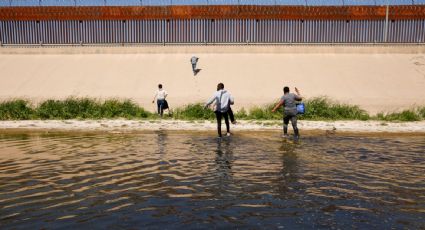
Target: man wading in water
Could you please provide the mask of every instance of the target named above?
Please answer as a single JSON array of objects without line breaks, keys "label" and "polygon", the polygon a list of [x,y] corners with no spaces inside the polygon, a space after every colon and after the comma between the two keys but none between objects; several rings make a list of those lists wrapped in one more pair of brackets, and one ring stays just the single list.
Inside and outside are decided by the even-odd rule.
[{"label": "man wading in water", "polygon": [[218,137],[220,138],[222,137],[221,130],[221,123],[223,116],[225,121],[227,131],[226,136],[230,136],[230,129],[228,113],[229,105],[234,103],[234,99],[228,91],[224,90],[224,84],[220,82],[217,86],[217,90],[214,94],[212,98],[206,103],[205,108],[209,107],[214,101],[216,104],[216,108],[214,112],[216,116],[217,121],[217,125]]},{"label": "man wading in water", "polygon": [[289,120],[291,120],[291,123],[294,130],[294,139],[298,141],[299,135],[299,131],[297,127],[297,110],[296,101],[301,101],[302,99],[298,89],[295,87],[296,94],[290,93],[289,87],[285,86],[283,90],[284,94],[278,104],[273,108],[272,112],[274,112],[278,109],[283,105],[284,106],[283,131],[284,132],[283,137],[286,138],[288,137],[288,128]]}]

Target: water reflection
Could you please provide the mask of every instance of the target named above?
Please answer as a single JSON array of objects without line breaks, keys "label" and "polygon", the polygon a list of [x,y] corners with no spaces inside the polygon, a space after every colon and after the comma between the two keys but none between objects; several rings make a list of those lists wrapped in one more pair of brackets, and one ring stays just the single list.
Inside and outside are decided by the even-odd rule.
[{"label": "water reflection", "polygon": [[217,180],[217,188],[219,192],[224,192],[230,190],[228,186],[234,184],[233,179],[232,171],[233,155],[232,149],[233,147],[231,143],[231,139],[223,141],[224,140],[217,140],[217,147],[215,151],[216,174]]},{"label": "water reflection", "polygon": [[164,131],[163,130],[154,132],[157,136],[157,140],[158,152],[160,155],[164,155],[165,154],[165,150],[167,146],[167,133]]},{"label": "water reflection", "polygon": [[425,172],[425,138],[421,136],[390,137],[335,135],[331,137],[306,135],[300,143],[283,142],[276,133],[247,133],[217,141],[205,132],[159,132],[132,134],[0,134],[0,226],[5,229],[16,228],[164,228],[302,228],[420,228],[425,226],[425,181],[423,176]]},{"label": "water reflection", "polygon": [[281,158],[282,163],[281,172],[282,181],[281,192],[293,189],[290,185],[296,182],[297,182],[298,160],[298,156],[296,152],[297,145],[295,144],[288,144],[288,143],[284,141],[281,145],[279,149],[281,151],[282,155],[282,160]]}]

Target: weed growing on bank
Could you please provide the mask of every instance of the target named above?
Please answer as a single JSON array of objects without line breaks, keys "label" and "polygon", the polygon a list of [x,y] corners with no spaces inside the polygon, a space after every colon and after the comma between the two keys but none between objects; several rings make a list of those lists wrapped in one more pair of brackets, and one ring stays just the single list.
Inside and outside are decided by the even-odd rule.
[{"label": "weed growing on bank", "polygon": [[425,106],[421,107],[418,109],[419,116],[420,115],[424,120],[425,118]]},{"label": "weed growing on bank", "polygon": [[177,119],[186,120],[202,120],[207,119],[205,120],[210,120],[215,118],[215,116],[213,112],[210,108],[205,109],[203,104],[199,103],[195,103],[197,104],[191,104],[178,108],[176,108],[173,112],[173,118]]},{"label": "weed growing on bank", "polygon": [[271,120],[282,119],[282,114],[281,114],[283,110],[278,110],[281,112],[277,112],[273,113],[272,110],[274,106],[274,104],[267,104],[267,105],[260,107],[254,107],[250,109],[246,118],[246,119],[255,120]]},{"label": "weed growing on bank", "polygon": [[[361,109],[357,106],[355,106],[333,102],[326,98],[315,98],[304,101],[306,108],[306,113],[302,115],[298,115],[300,119],[317,120],[368,120],[370,117],[367,112]],[[243,110],[237,112],[235,116],[240,119],[255,120],[278,120],[282,119],[283,108],[280,108],[278,112],[271,112],[276,103],[258,107],[251,108],[247,113],[244,108]]]},{"label": "weed growing on bank", "polygon": [[33,119],[34,117],[34,111],[28,101],[21,99],[17,99],[15,100],[5,101],[0,103],[0,120],[24,120]]},{"label": "weed growing on bank", "polygon": [[[158,118],[156,113],[152,114],[130,100],[122,100],[112,99],[104,101],[88,98],[69,98],[65,100],[47,100],[34,107],[27,101],[20,99],[5,101],[0,103],[0,120],[17,120],[40,119],[111,119],[115,118],[138,119],[145,118],[154,119]],[[375,116],[370,116],[367,112],[356,106],[334,102],[324,97],[319,97],[304,101],[306,108],[306,113],[299,116],[299,119],[312,120],[367,120],[398,121],[412,121],[425,120],[425,106],[414,109],[391,113],[380,113]],[[177,108],[173,112],[170,117],[173,119],[186,120],[213,120],[215,117],[214,111],[209,108],[205,109],[202,103],[196,103]],[[282,107],[279,112],[271,113],[274,103],[262,106],[254,107],[248,110],[242,109],[234,113],[237,120],[282,120]],[[164,118],[168,117],[166,113]]]},{"label": "weed growing on bank", "polygon": [[122,101],[113,99],[102,102],[98,100],[87,98],[69,98],[65,100],[47,100],[39,104],[36,108],[32,108],[26,100],[16,100],[0,103],[0,120],[16,120],[39,119],[90,119],[113,118],[125,118],[129,119],[140,118],[147,118],[153,115],[149,112],[148,112],[130,100],[124,100]]},{"label": "weed growing on bank", "polygon": [[425,107],[421,108],[423,109],[416,109],[404,110],[400,112],[388,113],[378,113],[375,118],[376,120],[393,121],[419,121],[425,119]]},{"label": "weed growing on bank", "polygon": [[305,101],[306,111],[304,115],[300,116],[300,119],[319,120],[366,120],[370,119],[370,115],[366,111],[355,105],[351,105],[334,102],[325,97],[318,97],[310,99]]}]

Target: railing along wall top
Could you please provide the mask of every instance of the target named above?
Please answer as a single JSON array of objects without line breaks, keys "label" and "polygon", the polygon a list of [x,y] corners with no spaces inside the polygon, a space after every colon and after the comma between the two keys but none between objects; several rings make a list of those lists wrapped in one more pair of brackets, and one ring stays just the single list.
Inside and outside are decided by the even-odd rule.
[{"label": "railing along wall top", "polygon": [[339,6],[362,5],[373,5],[377,6],[382,5],[416,5],[425,4],[425,0],[0,0],[0,6],[158,6],[181,5],[291,5],[314,6]]},{"label": "railing along wall top", "polygon": [[[62,7],[58,6],[44,7],[0,7],[0,20],[112,20],[155,19],[272,19],[301,20],[378,20],[385,19],[387,10],[387,6],[270,6],[248,5],[225,5],[205,6],[126,6]],[[388,16],[390,20],[407,19],[425,19],[425,5],[405,5],[401,6],[388,6]]]}]

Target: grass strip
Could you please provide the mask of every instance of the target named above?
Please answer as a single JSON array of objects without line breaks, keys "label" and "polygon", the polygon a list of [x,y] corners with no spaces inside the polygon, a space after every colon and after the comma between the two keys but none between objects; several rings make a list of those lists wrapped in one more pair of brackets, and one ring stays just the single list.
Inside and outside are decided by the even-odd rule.
[{"label": "grass strip", "polygon": [[[18,120],[41,119],[109,119],[115,118],[138,119],[143,119],[145,118],[154,119],[158,117],[157,115],[147,111],[131,100],[125,100],[111,99],[103,101],[89,98],[77,98],[71,97],[64,100],[45,100],[36,107],[32,106],[29,101],[21,99],[17,99],[0,102],[0,120]],[[385,113],[379,113],[374,116],[370,116],[366,111],[355,105],[342,104],[331,100],[325,97],[318,97],[306,100],[305,99],[306,111],[305,115],[299,115],[299,119],[312,120],[371,120],[394,121],[414,121],[425,120],[425,106],[399,112]],[[186,105],[173,110],[170,119],[189,120],[212,120],[216,117],[210,108],[204,109],[203,104],[199,103]],[[268,105],[254,107],[248,110],[243,108],[235,113],[236,119],[245,120],[282,120],[282,108],[279,112],[271,113],[274,104],[266,104]]]}]

